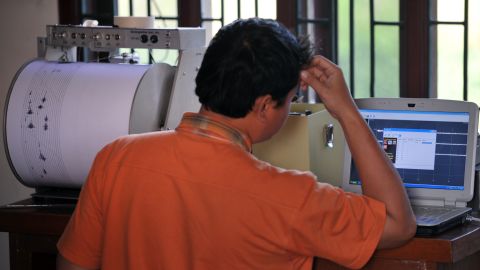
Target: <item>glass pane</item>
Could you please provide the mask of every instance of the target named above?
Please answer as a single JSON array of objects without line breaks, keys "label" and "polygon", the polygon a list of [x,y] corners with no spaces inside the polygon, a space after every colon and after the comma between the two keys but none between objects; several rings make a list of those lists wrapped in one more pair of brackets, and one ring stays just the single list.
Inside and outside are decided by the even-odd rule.
[{"label": "glass pane", "polygon": [[154,27],[157,28],[174,28],[178,27],[178,21],[176,20],[157,19],[156,19],[154,22]]},{"label": "glass pane", "polygon": [[255,11],[256,7],[255,4],[255,0],[244,0],[240,1],[240,12],[241,18],[247,18],[256,17]]},{"label": "glass pane", "polygon": [[219,21],[205,21],[202,23],[202,27],[206,29],[206,43],[208,44],[213,37],[218,31],[222,26],[221,22]]},{"label": "glass pane", "polygon": [[[148,49],[134,49],[134,53],[139,57],[139,63],[142,64],[149,64],[149,54]],[[129,49],[128,51],[130,51]]]},{"label": "glass pane", "polygon": [[443,99],[448,99],[463,100],[463,52],[464,54],[463,45],[463,26],[447,25],[440,25],[437,27],[438,39],[437,68],[438,75],[437,78],[437,97]]},{"label": "glass pane", "polygon": [[354,24],[355,38],[354,43],[355,57],[354,61],[355,67],[355,98],[370,97],[370,28],[369,5],[369,0],[356,0],[354,3],[354,15],[355,19]]},{"label": "glass pane", "polygon": [[179,63],[177,63],[178,57],[178,50],[158,49],[154,50],[152,50],[152,54],[153,62],[156,63],[166,63],[175,66]]},{"label": "glass pane", "polygon": [[464,19],[464,0],[437,0],[437,20],[440,21],[463,21]]},{"label": "glass pane", "polygon": [[276,13],[277,7],[277,1],[275,0],[258,0],[258,16],[262,18],[276,19],[277,17]]},{"label": "glass pane", "polygon": [[[238,4],[238,0],[202,0],[201,4],[202,6],[202,19],[222,19],[222,2],[224,2],[223,15],[223,23],[224,25],[232,22],[238,18],[238,12],[239,8]],[[259,17],[276,19],[276,0],[258,0],[258,11]],[[241,18],[246,18],[255,17],[255,0],[241,0],[240,2]],[[204,20],[202,23],[202,27],[206,28],[207,36],[207,43],[211,39],[222,26],[222,22],[218,21]]]},{"label": "glass pane", "polygon": [[178,17],[177,0],[150,0],[151,15],[153,16],[164,17]]},{"label": "glass pane", "polygon": [[138,1],[132,1],[133,3],[133,16],[146,16],[148,15],[147,10],[147,1],[140,1],[136,0]]},{"label": "glass pane", "polygon": [[400,72],[399,67],[399,26],[376,26],[375,31],[375,97],[400,97],[399,86],[399,76]]},{"label": "glass pane", "polygon": [[129,0],[117,0],[117,8],[118,14],[115,15],[119,16],[128,16],[130,15]]},{"label": "glass pane", "polygon": [[374,20],[379,21],[394,22],[398,22],[399,20],[399,0],[374,0]]},{"label": "glass pane", "polygon": [[349,0],[338,0],[338,12],[337,16],[338,20],[338,65],[342,68],[347,84],[350,87],[350,34],[350,27],[349,23],[350,19],[349,14],[350,11]]},{"label": "glass pane", "polygon": [[222,15],[222,1],[224,0],[202,0],[201,3],[201,14],[202,18],[210,18],[221,19]]},{"label": "glass pane", "polygon": [[480,0],[470,0],[469,5],[469,33],[468,56],[468,100],[474,102],[480,105],[480,40]]},{"label": "glass pane", "polygon": [[[324,17],[320,14],[315,14],[314,0],[307,0],[306,3],[306,12],[305,17],[309,19],[316,19]],[[318,13],[318,8],[317,11]]]},{"label": "glass pane", "polygon": [[235,0],[226,0],[224,3],[225,7],[224,8],[224,24],[227,24],[237,19],[238,19],[238,8],[237,1]]}]

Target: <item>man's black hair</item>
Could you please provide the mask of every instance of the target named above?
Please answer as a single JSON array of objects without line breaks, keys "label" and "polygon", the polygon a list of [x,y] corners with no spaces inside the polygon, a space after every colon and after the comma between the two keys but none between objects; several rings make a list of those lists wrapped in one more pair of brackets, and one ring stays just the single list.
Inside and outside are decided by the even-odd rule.
[{"label": "man's black hair", "polygon": [[238,20],[221,28],[210,43],[196,78],[196,93],[201,104],[211,111],[234,118],[244,117],[252,108],[256,99],[261,96],[271,95],[273,100],[277,102],[277,106],[283,105],[288,94],[298,83],[301,69],[308,65],[312,57],[312,50],[308,39],[298,39],[279,23],[273,20],[255,18]]}]

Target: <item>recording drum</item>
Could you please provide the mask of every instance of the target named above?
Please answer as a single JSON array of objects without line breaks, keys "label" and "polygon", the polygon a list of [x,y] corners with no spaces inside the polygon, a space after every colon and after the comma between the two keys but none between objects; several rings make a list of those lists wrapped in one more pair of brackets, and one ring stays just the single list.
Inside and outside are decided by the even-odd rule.
[{"label": "recording drum", "polygon": [[106,144],[118,137],[129,134],[154,131],[159,130],[164,121],[176,68],[166,64],[138,65],[95,63],[63,63],[35,60],[24,65],[17,73],[11,84],[5,106],[4,139],[7,158],[15,175],[24,185],[32,187],[55,187],[76,188],[81,187],[86,178],[96,153]]}]

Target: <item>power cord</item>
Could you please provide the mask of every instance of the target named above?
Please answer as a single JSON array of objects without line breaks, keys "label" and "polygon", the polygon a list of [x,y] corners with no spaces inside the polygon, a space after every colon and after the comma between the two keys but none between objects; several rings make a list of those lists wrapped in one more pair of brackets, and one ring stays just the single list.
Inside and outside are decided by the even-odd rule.
[{"label": "power cord", "polygon": [[480,224],[480,218],[474,217],[470,215],[467,215],[466,220],[466,221],[473,222],[479,224]]}]

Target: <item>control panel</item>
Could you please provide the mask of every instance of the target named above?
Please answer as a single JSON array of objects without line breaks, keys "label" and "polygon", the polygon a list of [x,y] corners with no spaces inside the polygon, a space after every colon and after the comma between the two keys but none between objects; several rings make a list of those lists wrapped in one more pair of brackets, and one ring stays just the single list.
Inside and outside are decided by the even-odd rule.
[{"label": "control panel", "polygon": [[73,47],[85,47],[95,51],[109,51],[119,48],[138,48],[161,49],[173,49],[182,50],[192,48],[205,47],[205,29],[199,28],[187,28],[155,29],[123,28],[103,26],[88,27],[82,26],[60,25],[47,25],[47,43],[52,46]]}]

